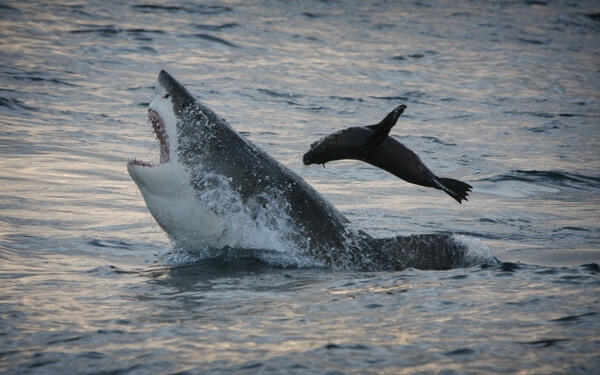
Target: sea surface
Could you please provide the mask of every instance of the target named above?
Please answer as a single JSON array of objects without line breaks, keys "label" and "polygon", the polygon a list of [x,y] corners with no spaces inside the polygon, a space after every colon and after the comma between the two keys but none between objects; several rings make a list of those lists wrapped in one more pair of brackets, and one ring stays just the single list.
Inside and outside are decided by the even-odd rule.
[{"label": "sea surface", "polygon": [[[600,358],[600,5],[596,0],[406,1],[210,1],[206,2],[98,1],[1,1],[0,6],[0,373],[15,374],[496,374],[597,374]],[[134,158],[158,160],[158,144],[147,121],[147,108],[159,70],[165,69],[238,131],[309,182],[358,226],[376,237],[429,233],[456,234],[494,255],[501,262],[445,271],[367,272],[316,267],[286,268],[262,262],[232,249],[217,259],[200,259],[173,246],[146,209],[142,196],[126,171],[126,162]],[[402,102],[408,107],[391,134],[416,152],[437,175],[464,180],[475,187],[469,201],[461,205],[440,191],[411,185],[367,164],[351,161],[304,167],[300,158],[312,142],[326,134],[350,126],[375,124]]]}]

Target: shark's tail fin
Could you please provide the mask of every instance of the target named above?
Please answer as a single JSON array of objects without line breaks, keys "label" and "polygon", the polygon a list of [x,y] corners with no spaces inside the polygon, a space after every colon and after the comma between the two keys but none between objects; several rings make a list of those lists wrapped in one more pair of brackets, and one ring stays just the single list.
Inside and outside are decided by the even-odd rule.
[{"label": "shark's tail fin", "polygon": [[434,181],[439,185],[437,186],[448,194],[460,204],[463,200],[468,201],[467,197],[472,189],[472,186],[468,184],[455,179],[447,178],[435,178]]}]

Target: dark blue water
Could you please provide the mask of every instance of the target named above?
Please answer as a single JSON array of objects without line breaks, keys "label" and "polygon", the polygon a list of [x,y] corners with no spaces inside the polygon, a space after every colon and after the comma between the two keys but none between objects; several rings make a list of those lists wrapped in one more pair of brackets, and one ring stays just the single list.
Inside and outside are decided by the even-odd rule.
[{"label": "dark blue water", "polygon": [[[171,4],[143,2],[0,2],[0,372],[9,373],[431,373],[595,373],[600,365],[600,150],[600,6],[596,1],[342,2],[332,1],[179,2]],[[283,269],[231,250],[216,260],[199,259],[173,246],[149,214],[137,189],[126,172],[127,159],[158,159],[158,145],[146,120],[147,107],[159,69],[166,69],[242,134],[300,175],[360,227],[375,236],[441,233],[460,235],[480,250],[492,252],[502,263],[440,272],[413,270],[373,273],[315,268]],[[402,102],[408,107],[391,134],[416,152],[439,175],[464,180],[475,187],[468,203],[460,205],[439,191],[408,184],[380,170],[358,162],[336,162],[323,167],[303,167],[301,157],[315,139],[341,128],[375,123]]]}]

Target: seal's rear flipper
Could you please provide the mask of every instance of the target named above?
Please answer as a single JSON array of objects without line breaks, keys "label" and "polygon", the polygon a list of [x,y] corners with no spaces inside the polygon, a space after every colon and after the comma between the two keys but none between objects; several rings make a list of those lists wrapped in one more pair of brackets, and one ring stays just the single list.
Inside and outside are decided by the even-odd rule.
[{"label": "seal's rear flipper", "polygon": [[396,123],[399,117],[403,112],[406,107],[407,106],[403,104],[397,107],[384,118],[379,124],[368,126],[369,129],[373,130],[373,134],[368,137],[365,144],[365,153],[375,150],[383,141],[389,134],[392,128]]},{"label": "seal's rear flipper", "polygon": [[472,186],[468,184],[455,179],[447,178],[434,178],[434,182],[437,184],[437,188],[441,189],[447,193],[453,198],[460,203],[463,200],[468,201],[467,197],[472,189]]}]

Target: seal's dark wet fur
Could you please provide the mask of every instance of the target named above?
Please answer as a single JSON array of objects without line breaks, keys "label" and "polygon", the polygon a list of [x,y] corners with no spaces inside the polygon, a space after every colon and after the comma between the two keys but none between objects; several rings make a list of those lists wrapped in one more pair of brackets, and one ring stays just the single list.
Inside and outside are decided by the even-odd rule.
[{"label": "seal's dark wet fur", "polygon": [[352,127],[331,134],[312,144],[310,150],[303,156],[304,165],[315,164],[324,164],[330,161],[346,159],[354,159],[363,161],[385,170],[408,182],[445,191],[449,195],[458,202],[466,201],[472,186],[466,183],[454,179],[437,177],[420,159],[414,152],[395,139],[389,136],[390,131],[406,107],[405,105],[400,105],[391,112],[379,123],[375,125]]}]

